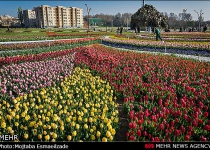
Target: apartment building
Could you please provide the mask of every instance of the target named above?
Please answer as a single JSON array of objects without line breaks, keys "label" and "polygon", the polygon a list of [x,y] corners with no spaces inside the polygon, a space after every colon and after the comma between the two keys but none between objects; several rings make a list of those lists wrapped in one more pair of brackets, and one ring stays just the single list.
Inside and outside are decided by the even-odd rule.
[{"label": "apartment building", "polygon": [[80,27],[82,27],[84,26],[83,17],[83,9],[72,7],[66,8],[68,7],[60,6],[52,7],[48,5],[40,5],[42,6],[36,7],[34,9],[35,13],[38,27],[45,28],[51,27],[60,28]]},{"label": "apartment building", "polygon": [[21,26],[19,19],[8,15],[2,15],[4,16],[0,16],[0,26],[12,26],[15,27],[13,26],[17,27]]},{"label": "apartment building", "polygon": [[25,27],[37,27],[37,24],[36,15],[35,11],[31,10],[23,10],[23,20]]}]

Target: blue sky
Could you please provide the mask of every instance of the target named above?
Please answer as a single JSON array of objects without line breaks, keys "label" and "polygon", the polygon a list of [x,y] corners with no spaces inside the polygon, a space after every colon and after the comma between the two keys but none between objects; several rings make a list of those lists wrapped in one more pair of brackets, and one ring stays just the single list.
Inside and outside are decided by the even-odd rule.
[{"label": "blue sky", "polygon": [[[85,4],[88,4],[88,7],[91,8],[90,14],[93,15],[102,13],[105,14],[109,14],[114,15],[118,13],[134,13],[142,6],[142,2],[141,0],[137,1],[104,1],[96,1],[98,0],[91,1],[75,1],[71,0],[67,1],[60,1],[56,0],[52,1],[9,1],[0,0],[0,15],[5,15],[7,14],[11,16],[17,17],[17,11],[19,6],[21,6],[23,10],[24,9],[32,9],[37,6],[43,5],[58,6],[58,5],[68,7],[76,7],[84,9],[84,15],[88,14],[87,13]],[[197,20],[198,19],[198,15],[194,10],[198,11],[199,13],[201,9],[204,14],[201,16],[203,16],[205,21],[210,20],[210,1],[201,1],[191,0],[193,1],[188,0],[180,1],[182,0],[170,1],[162,1],[158,0],[154,1],[150,0],[145,0],[145,4],[150,4],[154,6],[159,12],[167,12],[168,14],[172,12],[176,14],[177,15],[182,12],[183,12],[183,9],[187,9],[187,13],[191,13],[193,20]]]}]

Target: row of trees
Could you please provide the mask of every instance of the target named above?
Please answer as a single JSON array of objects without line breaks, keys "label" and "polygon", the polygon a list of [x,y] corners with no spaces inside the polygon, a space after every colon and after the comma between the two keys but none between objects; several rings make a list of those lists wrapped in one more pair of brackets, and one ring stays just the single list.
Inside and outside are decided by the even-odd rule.
[{"label": "row of trees", "polygon": [[[145,27],[151,26],[152,27],[159,26],[163,28],[170,29],[179,29],[180,27],[184,28],[191,27],[198,27],[198,21],[193,21],[192,15],[189,13],[184,12],[180,13],[177,15],[173,13],[159,12],[155,7],[151,5],[146,4],[137,10],[135,14],[130,13],[126,13],[120,14],[122,13],[118,13],[115,15],[109,15],[101,13],[102,14],[91,15],[88,17],[93,18],[100,18],[104,21],[103,25],[106,26],[122,26],[126,27],[127,25],[133,29],[140,27],[140,28]],[[201,22],[202,26],[203,26],[210,23],[210,21],[208,21],[204,22],[204,18],[201,18]],[[84,18],[85,22],[87,22],[88,18],[87,14]]]},{"label": "row of trees", "polygon": [[[90,15],[89,14],[89,18],[99,18],[103,20],[103,22],[99,25],[106,26],[110,26],[111,28],[112,24],[114,26],[127,26],[127,24],[130,26],[131,19],[132,13],[126,13],[120,14],[122,13],[118,13],[115,15],[111,15],[100,13],[102,14]],[[88,21],[88,16],[86,16],[88,15],[84,16],[84,20],[86,24]],[[91,22],[90,25],[92,25]]]}]

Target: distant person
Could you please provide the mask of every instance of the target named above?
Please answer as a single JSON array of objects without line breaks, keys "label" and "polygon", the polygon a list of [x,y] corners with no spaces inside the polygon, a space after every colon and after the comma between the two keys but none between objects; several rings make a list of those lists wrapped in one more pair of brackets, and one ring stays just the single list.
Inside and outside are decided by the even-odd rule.
[{"label": "distant person", "polygon": [[123,27],[121,27],[120,30],[120,35],[122,35]]},{"label": "distant person", "polygon": [[118,26],[117,31],[117,35],[118,35],[120,30]]},{"label": "distant person", "polygon": [[207,29],[207,28],[206,24],[203,29],[204,34],[205,33]]},{"label": "distant person", "polygon": [[138,25],[137,30],[139,34],[140,32],[140,27]]},{"label": "distant person", "polygon": [[155,32],[154,32],[156,35],[156,40],[157,42],[159,38],[162,42],[162,40],[161,34],[159,28],[155,27]]}]

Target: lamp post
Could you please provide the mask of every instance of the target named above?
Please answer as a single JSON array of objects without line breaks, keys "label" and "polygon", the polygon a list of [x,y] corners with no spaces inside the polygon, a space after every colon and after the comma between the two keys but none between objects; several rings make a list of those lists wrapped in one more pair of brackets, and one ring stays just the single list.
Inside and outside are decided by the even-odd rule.
[{"label": "lamp post", "polygon": [[113,19],[112,21],[112,33],[113,31]]},{"label": "lamp post", "polygon": [[89,31],[89,14],[91,9],[90,7],[89,9],[87,4],[85,4],[87,9],[88,17],[88,29],[87,34]]},{"label": "lamp post", "polygon": [[199,14],[196,10],[193,10],[197,13],[198,17],[199,27],[199,31],[201,31],[201,26],[200,28],[202,15],[203,14],[205,13],[202,13],[202,9],[201,9]]}]

